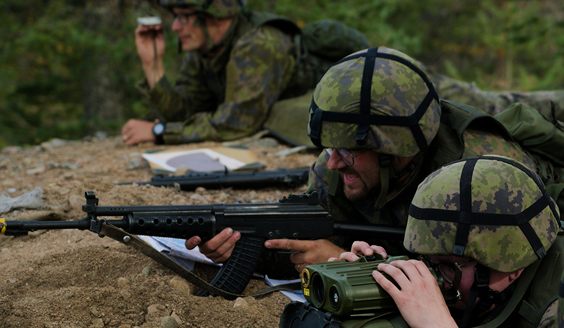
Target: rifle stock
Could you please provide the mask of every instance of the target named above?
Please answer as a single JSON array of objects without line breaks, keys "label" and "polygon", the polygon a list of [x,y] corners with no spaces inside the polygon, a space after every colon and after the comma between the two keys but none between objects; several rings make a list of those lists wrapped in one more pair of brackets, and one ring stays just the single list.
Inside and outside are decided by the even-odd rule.
[{"label": "rifle stock", "polygon": [[[98,199],[92,191],[85,192],[86,204],[82,209],[88,216],[76,221],[8,221],[0,218],[0,233],[13,236],[26,235],[29,231],[59,229],[73,229],[88,230],[102,236],[101,230],[103,224],[110,224],[132,234],[187,239],[197,235],[205,242],[227,227],[240,232],[241,236],[231,255],[211,283],[215,287],[234,294],[242,294],[263,256],[264,241],[268,239],[323,239],[335,234],[376,235],[388,238],[398,238],[403,235],[403,229],[372,226],[359,226],[335,223],[331,215],[319,205],[317,193],[293,195],[281,198],[278,203],[187,205],[132,206],[98,206]],[[103,216],[122,216],[120,220],[108,220]],[[267,261],[278,257],[269,255]]]}]

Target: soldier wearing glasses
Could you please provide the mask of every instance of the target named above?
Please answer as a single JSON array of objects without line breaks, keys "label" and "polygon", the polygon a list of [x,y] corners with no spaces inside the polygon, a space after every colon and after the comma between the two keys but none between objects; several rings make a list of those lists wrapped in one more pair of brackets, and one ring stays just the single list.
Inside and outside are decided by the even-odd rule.
[{"label": "soldier wearing glasses", "polygon": [[168,80],[163,63],[165,48],[162,25],[150,26],[139,25],[135,32],[137,49],[141,60],[146,79],[139,87],[148,98],[160,123],[134,119],[127,122],[122,129],[122,141],[127,145],[150,141],[169,144],[232,140],[249,136],[261,130],[270,108],[276,101],[299,96],[314,88],[324,70],[310,67],[304,62],[298,62],[294,45],[294,36],[299,30],[285,32],[267,23],[273,21],[288,21],[283,18],[264,13],[244,11],[243,0],[159,0],[159,4],[169,10],[174,17],[172,29],[178,36],[180,50],[186,53],[179,78],[174,85]]},{"label": "soldier wearing glasses", "polygon": [[[513,141],[501,123],[481,110],[462,104],[441,100],[427,74],[417,61],[396,50],[381,47],[368,49],[348,56],[331,67],[320,80],[313,94],[308,131],[312,142],[324,150],[310,170],[309,191],[317,190],[321,204],[338,220],[354,223],[401,227],[406,227],[411,201],[419,184],[434,170],[459,159],[479,155],[501,155],[511,158],[540,173],[543,182],[559,185],[563,183],[564,169],[555,165],[548,165],[539,158],[523,150],[518,143]],[[331,257],[337,257],[359,237],[349,236],[318,240],[267,240],[264,247],[294,251],[290,258],[299,273],[307,265],[325,261]],[[239,232],[228,231],[201,245],[200,250],[214,261],[226,261],[239,237]],[[377,240],[366,240],[371,244],[381,245],[394,255],[405,254],[406,250],[400,242]],[[560,204],[564,204],[559,188],[553,188],[551,196]],[[195,247],[200,241],[195,237],[185,243],[188,248]]]}]

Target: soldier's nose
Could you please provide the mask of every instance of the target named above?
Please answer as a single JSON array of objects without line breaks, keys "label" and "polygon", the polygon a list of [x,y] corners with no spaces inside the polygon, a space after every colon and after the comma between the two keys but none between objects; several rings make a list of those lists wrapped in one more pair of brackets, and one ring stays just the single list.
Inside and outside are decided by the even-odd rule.
[{"label": "soldier's nose", "polygon": [[347,165],[341,158],[338,154],[338,152],[337,151],[333,151],[331,154],[327,164],[327,167],[331,170],[335,170],[346,167]]}]

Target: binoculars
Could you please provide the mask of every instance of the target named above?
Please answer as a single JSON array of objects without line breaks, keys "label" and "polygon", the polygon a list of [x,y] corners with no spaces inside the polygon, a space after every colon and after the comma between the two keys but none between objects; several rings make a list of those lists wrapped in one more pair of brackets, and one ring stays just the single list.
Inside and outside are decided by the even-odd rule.
[{"label": "binoculars", "polygon": [[[318,309],[333,313],[337,316],[346,316],[358,314],[367,314],[382,313],[382,310],[397,310],[397,306],[391,296],[372,278],[372,273],[380,263],[390,263],[397,260],[408,260],[408,256],[399,256],[384,258],[378,254],[368,257],[360,256],[358,261],[351,262],[343,261],[325,262],[307,266],[302,272],[302,289],[306,300]],[[446,289],[442,275],[428,264],[431,272],[435,277],[447,304],[454,304],[460,300],[460,295],[457,289]],[[382,272],[385,277],[397,285],[391,277]]]}]

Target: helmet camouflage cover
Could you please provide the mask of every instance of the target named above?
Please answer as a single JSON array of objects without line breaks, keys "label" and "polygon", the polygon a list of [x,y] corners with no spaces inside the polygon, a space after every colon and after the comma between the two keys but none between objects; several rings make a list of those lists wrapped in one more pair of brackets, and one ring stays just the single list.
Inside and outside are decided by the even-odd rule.
[{"label": "helmet camouflage cover", "polygon": [[198,11],[203,12],[212,16],[220,18],[235,16],[243,10],[243,0],[157,0],[159,5],[169,8],[176,7],[190,7],[194,8]]},{"label": "helmet camouflage cover", "polygon": [[544,185],[538,175],[520,163],[505,156],[475,156],[451,163],[430,174],[419,186],[411,204],[404,242],[404,246],[410,251],[425,255],[453,255],[470,257],[487,267],[502,272],[512,272],[526,267],[544,256],[555,240],[560,227],[559,214],[557,207],[546,191]]},{"label": "helmet camouflage cover", "polygon": [[422,67],[418,62],[399,51],[382,47],[365,50],[349,55],[329,68],[316,86],[312,100],[308,130],[311,141],[319,147],[355,149],[373,149],[381,153],[405,157],[413,156],[428,146],[438,131],[441,113],[438,95]]}]

